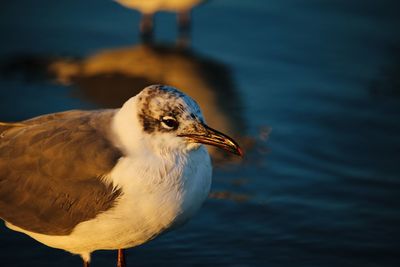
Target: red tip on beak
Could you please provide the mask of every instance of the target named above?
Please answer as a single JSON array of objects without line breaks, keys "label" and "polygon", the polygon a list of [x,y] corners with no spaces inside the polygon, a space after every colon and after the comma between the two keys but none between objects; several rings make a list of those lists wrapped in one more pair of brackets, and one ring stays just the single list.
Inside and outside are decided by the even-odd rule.
[{"label": "red tip on beak", "polygon": [[243,157],[244,155],[243,150],[239,147],[238,146],[237,150],[240,157]]}]

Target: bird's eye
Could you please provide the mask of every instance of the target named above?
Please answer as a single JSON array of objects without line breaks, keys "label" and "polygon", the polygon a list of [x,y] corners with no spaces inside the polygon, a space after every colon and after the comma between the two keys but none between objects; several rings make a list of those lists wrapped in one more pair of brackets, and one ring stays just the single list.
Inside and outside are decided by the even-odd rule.
[{"label": "bird's eye", "polygon": [[164,116],[163,118],[162,116],[161,122],[162,126],[167,129],[177,129],[179,124],[176,119],[170,116]]}]

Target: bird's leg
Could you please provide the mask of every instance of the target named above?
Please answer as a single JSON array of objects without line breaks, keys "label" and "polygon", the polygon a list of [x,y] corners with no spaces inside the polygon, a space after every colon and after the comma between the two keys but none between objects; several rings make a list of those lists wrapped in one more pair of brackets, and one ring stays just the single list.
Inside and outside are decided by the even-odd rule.
[{"label": "bird's leg", "polygon": [[186,33],[190,32],[191,24],[191,11],[189,10],[184,10],[186,11],[182,11],[177,14],[178,24],[179,32],[182,33]]},{"label": "bird's leg", "polygon": [[118,256],[117,263],[117,267],[126,267],[126,263],[124,249],[118,249]]},{"label": "bird's leg", "polygon": [[141,37],[144,42],[150,42],[152,41],[153,33],[153,14],[142,14],[142,17],[140,23],[140,31]]},{"label": "bird's leg", "polygon": [[83,261],[83,267],[89,267],[90,265],[90,253],[84,253],[80,255]]},{"label": "bird's leg", "polygon": [[177,14],[178,28],[178,45],[182,47],[187,47],[189,44],[190,40],[191,20],[191,11],[189,10],[184,10],[186,11],[182,11]]}]

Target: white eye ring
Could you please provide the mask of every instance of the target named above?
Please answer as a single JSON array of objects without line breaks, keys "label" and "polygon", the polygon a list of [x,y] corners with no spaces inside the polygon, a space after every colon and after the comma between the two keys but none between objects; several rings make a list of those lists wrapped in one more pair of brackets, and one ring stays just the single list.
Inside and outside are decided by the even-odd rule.
[{"label": "white eye ring", "polygon": [[162,116],[161,122],[162,126],[167,129],[176,129],[178,127],[178,123],[176,119],[174,117],[168,116],[164,116],[163,118]]}]

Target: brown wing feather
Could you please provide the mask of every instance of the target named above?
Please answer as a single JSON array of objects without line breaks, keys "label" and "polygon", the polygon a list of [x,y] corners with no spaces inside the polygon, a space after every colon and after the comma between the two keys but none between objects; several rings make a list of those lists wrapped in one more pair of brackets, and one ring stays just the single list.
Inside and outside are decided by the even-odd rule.
[{"label": "brown wing feather", "polygon": [[6,221],[23,229],[34,232],[51,235],[68,235],[78,223],[94,218],[98,214],[111,208],[121,192],[112,190],[111,186],[102,182],[99,177],[109,173],[117,161],[122,155],[120,151],[114,147],[110,141],[110,134],[106,129],[110,129],[110,123],[114,110],[89,112],[81,111],[75,111],[59,113],[42,116],[15,124],[0,124],[0,217]]}]

